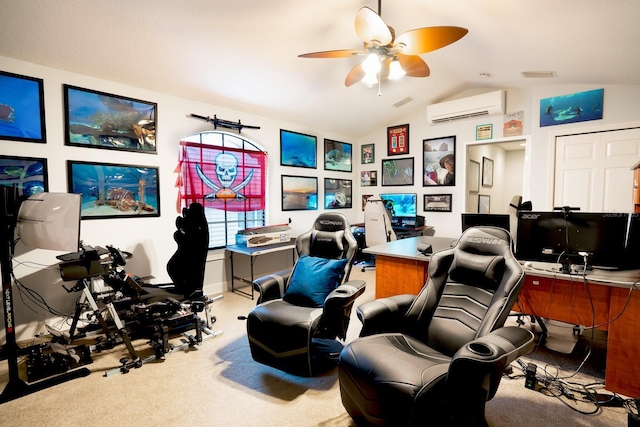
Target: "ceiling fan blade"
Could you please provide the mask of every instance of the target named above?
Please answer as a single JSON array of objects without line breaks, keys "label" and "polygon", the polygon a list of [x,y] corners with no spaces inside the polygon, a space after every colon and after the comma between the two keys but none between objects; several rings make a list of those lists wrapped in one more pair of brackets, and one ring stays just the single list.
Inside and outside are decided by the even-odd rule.
[{"label": "ceiling fan blade", "polygon": [[350,70],[345,79],[345,87],[349,87],[358,82],[362,80],[362,79],[365,75],[365,72],[362,67],[361,63]]},{"label": "ceiling fan blade", "polygon": [[315,52],[298,55],[298,57],[303,58],[340,58],[349,57],[365,53],[358,50],[344,50],[335,50]]},{"label": "ceiling fan blade", "polygon": [[372,41],[378,41],[380,46],[385,46],[393,42],[393,36],[389,28],[380,16],[371,9],[367,7],[363,7],[358,12],[356,16],[355,26],[358,37],[366,43],[371,44]]},{"label": "ceiling fan blade", "polygon": [[437,27],[428,27],[411,30],[404,33],[397,37],[395,44],[397,46],[404,45],[400,52],[406,55],[417,55],[433,51],[450,44],[458,40],[467,34],[468,30],[464,28],[452,26],[441,26]]},{"label": "ceiling fan blade", "polygon": [[420,57],[416,55],[409,55],[397,54],[396,56],[407,76],[414,77],[428,77],[430,74],[430,70],[428,66],[424,60]]}]

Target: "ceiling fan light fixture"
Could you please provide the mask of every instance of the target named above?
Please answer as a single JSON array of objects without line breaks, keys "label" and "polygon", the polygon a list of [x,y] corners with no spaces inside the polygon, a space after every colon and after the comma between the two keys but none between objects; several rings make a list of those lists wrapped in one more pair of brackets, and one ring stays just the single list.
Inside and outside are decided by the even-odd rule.
[{"label": "ceiling fan light fixture", "polygon": [[379,72],[381,67],[380,60],[376,53],[370,53],[365,60],[362,65],[363,70],[368,74],[374,74]]},{"label": "ceiling fan light fixture", "polygon": [[389,67],[389,74],[388,78],[392,80],[395,80],[400,78],[405,75],[406,75],[406,72],[402,67],[400,63],[397,58],[395,58],[390,62]]},{"label": "ceiling fan light fixture", "polygon": [[365,84],[370,87],[378,83],[377,74],[377,72],[367,72],[361,81]]}]

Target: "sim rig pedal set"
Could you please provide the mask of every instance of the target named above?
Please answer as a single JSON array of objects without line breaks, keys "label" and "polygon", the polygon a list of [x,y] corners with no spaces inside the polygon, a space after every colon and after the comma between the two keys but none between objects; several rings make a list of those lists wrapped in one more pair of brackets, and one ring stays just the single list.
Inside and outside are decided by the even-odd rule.
[{"label": "sim rig pedal set", "polygon": [[[207,339],[219,336],[222,332],[215,332],[210,328],[215,319],[210,313],[210,305],[219,298],[210,298],[201,294],[182,300],[158,287],[147,284],[141,279],[129,274],[122,268],[126,263],[125,259],[130,256],[111,246],[106,247],[84,247],[81,252],[59,256],[61,277],[65,281],[76,281],[72,288],[62,285],[70,293],[80,292],[69,331],[62,338],[72,343],[80,339],[95,336],[95,344],[90,347],[92,351],[99,352],[124,344],[130,356],[120,359],[121,368],[106,372],[106,377],[118,372],[127,373],[132,368],[139,368],[144,362],[162,358],[173,351],[187,347],[193,347]],[[154,355],[141,359],[131,341],[137,339],[146,339],[154,351]],[[169,341],[176,337],[181,337],[181,344],[175,345]],[[105,286],[97,287],[96,279],[102,279]],[[79,328],[80,321],[89,323]]]}]

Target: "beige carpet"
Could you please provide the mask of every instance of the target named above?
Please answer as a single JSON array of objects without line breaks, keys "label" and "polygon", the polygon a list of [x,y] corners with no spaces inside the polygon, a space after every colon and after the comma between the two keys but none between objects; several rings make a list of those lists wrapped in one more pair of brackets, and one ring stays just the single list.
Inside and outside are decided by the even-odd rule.
[{"label": "beige carpet", "polygon": [[[104,373],[118,367],[118,359],[128,353],[121,347],[107,353],[93,353],[94,362],[90,367],[92,374],[0,405],[0,425],[5,426],[223,426],[297,426],[354,426],[341,403],[336,369],[316,378],[296,377],[254,362],[250,356],[244,322],[236,317],[247,314],[254,304],[249,298],[228,292],[211,306],[217,319],[214,330],[221,330],[223,335],[206,341],[196,349],[174,351],[163,361],[150,362],[128,373],[105,377]],[[524,388],[524,378],[510,380],[505,377],[495,398],[487,404],[487,418],[490,426],[563,426],[625,426],[627,414],[622,408],[607,408],[594,415],[580,415],[556,399]],[[357,300],[357,305],[373,298],[375,272],[353,269],[352,278],[362,278],[368,282],[367,292]],[[354,316],[347,340],[355,339],[359,331],[359,323]],[[0,373],[0,384],[3,390],[7,380],[6,365],[3,361]],[[592,377],[577,378],[573,381],[594,382]],[[138,348],[143,351],[145,343],[140,341]],[[583,407],[586,412],[593,408]]]}]

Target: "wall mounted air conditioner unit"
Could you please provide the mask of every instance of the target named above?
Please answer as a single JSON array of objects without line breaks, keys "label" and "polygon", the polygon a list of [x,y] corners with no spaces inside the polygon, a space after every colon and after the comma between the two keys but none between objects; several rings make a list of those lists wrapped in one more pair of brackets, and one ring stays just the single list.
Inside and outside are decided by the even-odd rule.
[{"label": "wall mounted air conditioner unit", "polygon": [[504,91],[499,90],[482,94],[440,103],[427,106],[427,118],[430,124],[436,124],[472,118],[504,114],[504,110],[505,98]]}]

